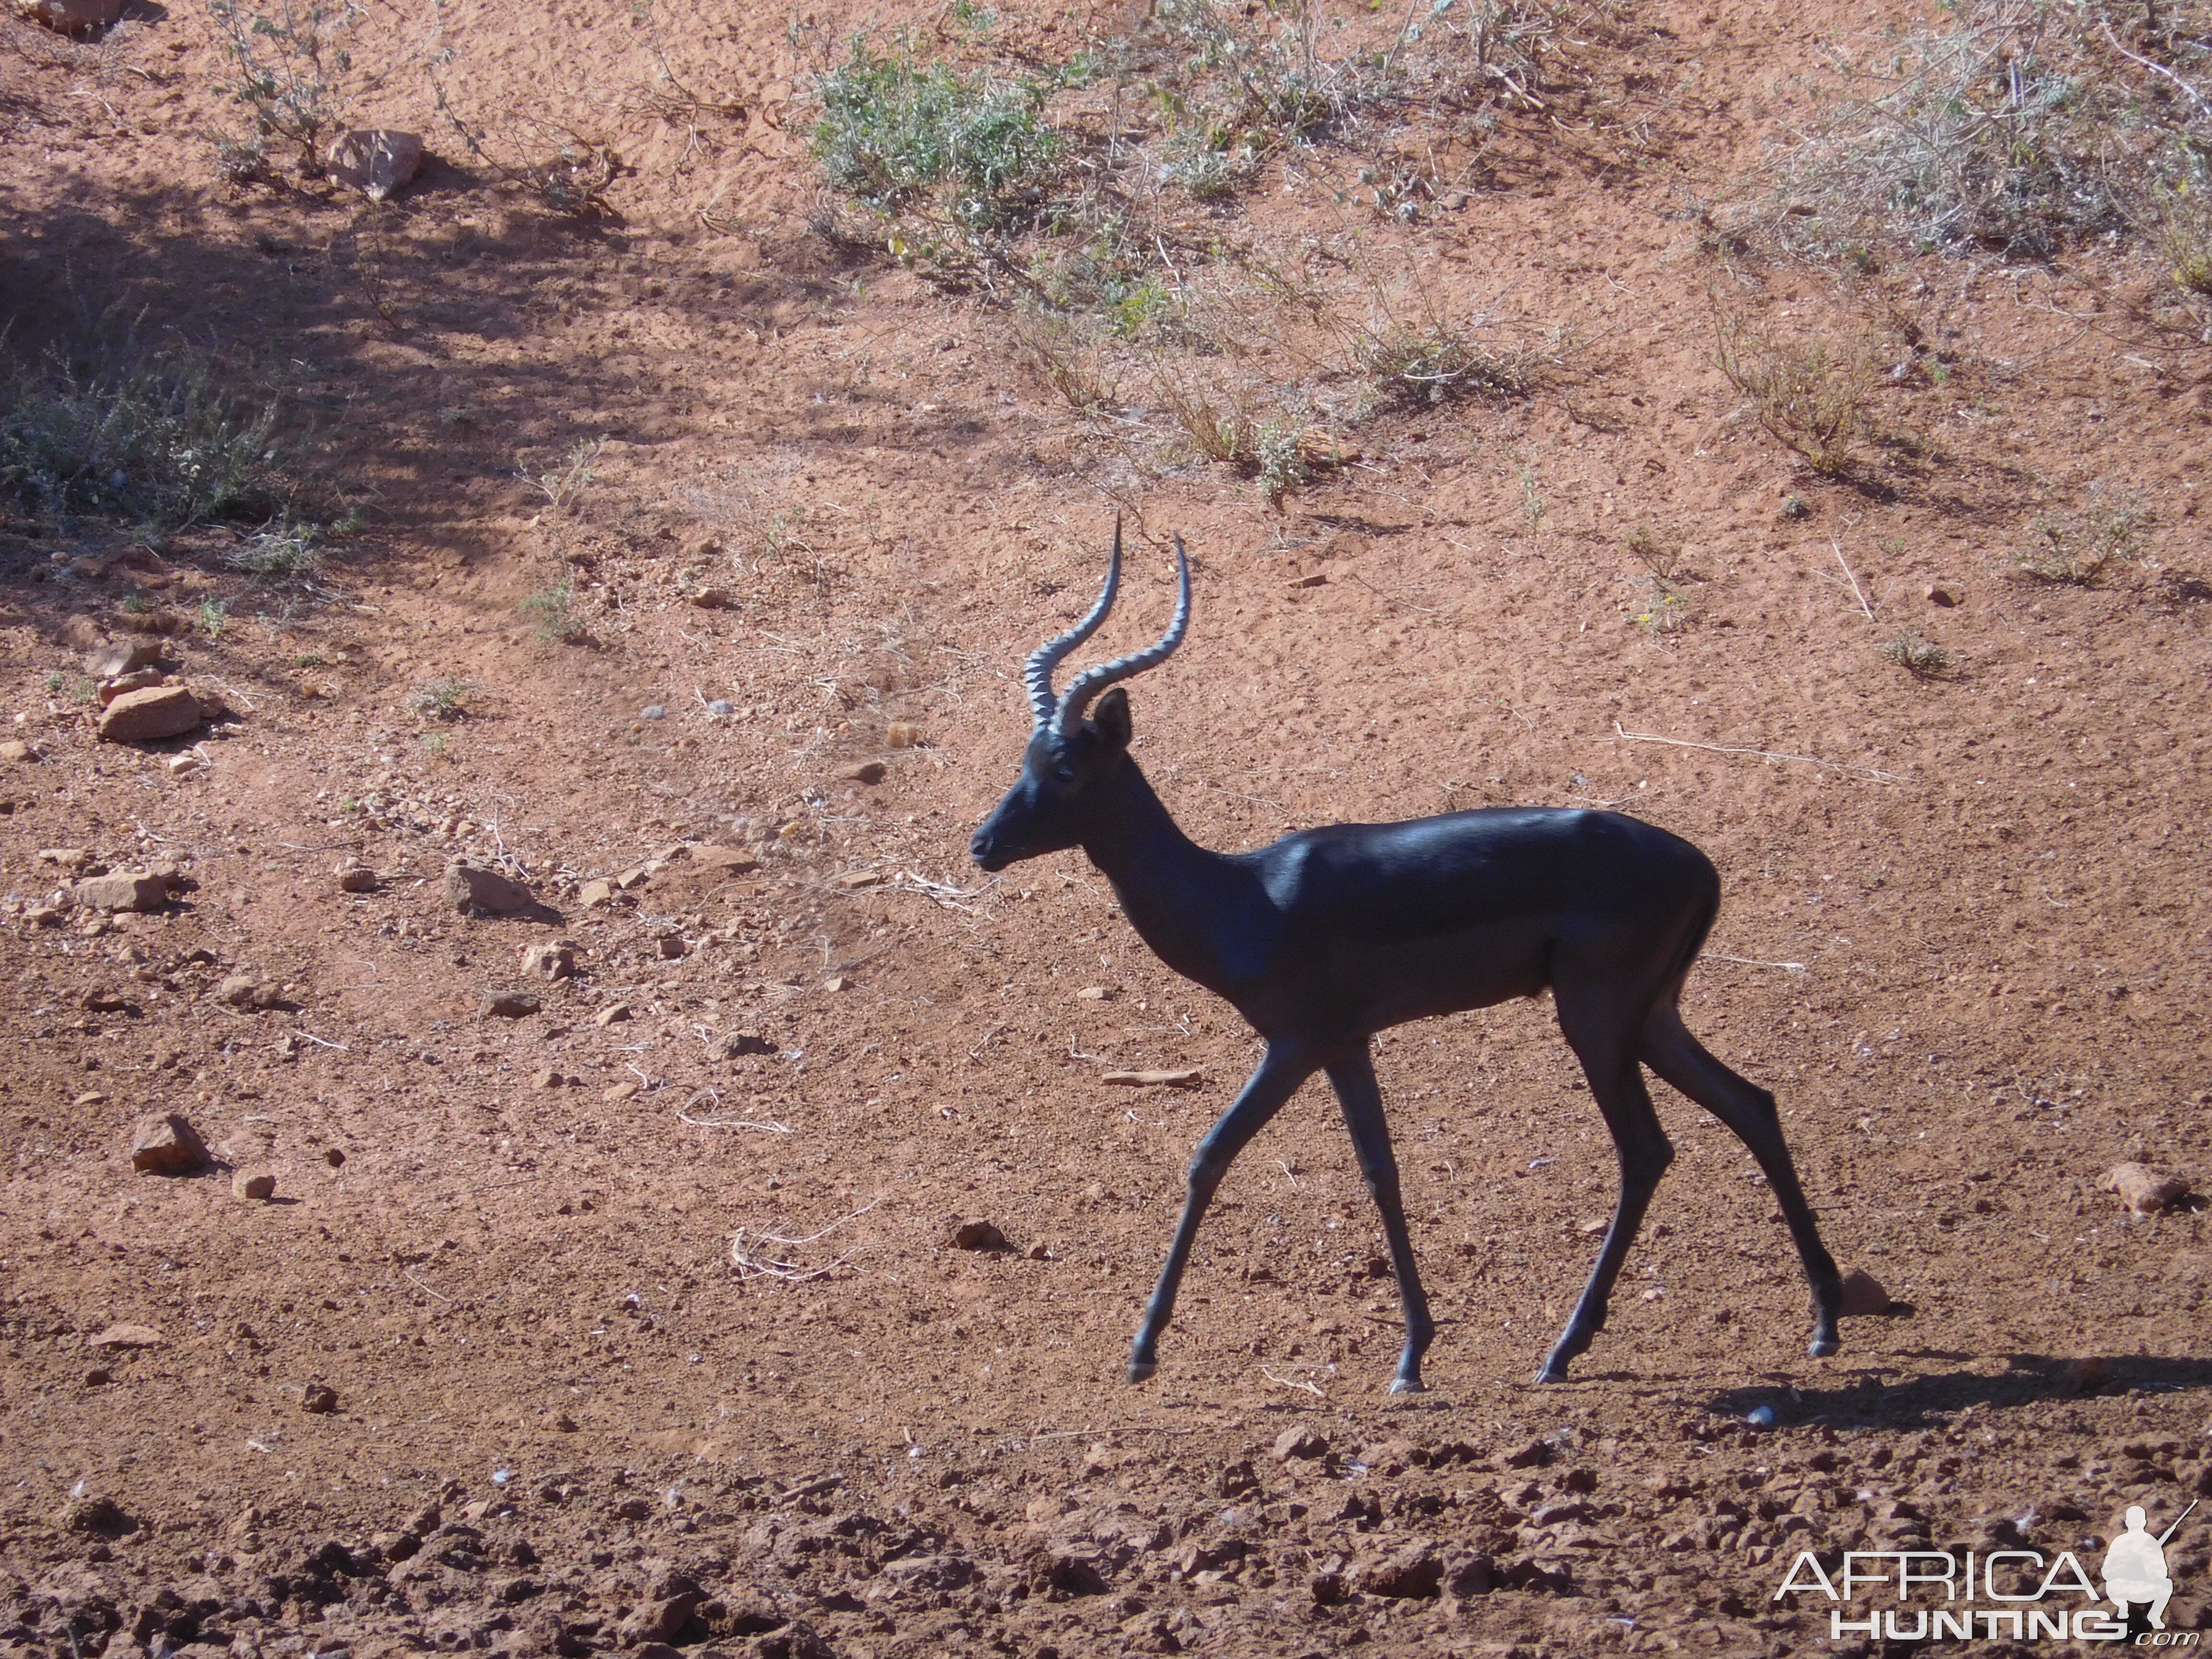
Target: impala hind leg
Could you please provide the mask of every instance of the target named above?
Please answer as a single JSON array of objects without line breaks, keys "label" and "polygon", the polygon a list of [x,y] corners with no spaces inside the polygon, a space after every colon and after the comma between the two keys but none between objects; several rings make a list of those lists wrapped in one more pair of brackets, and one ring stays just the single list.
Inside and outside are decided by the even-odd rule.
[{"label": "impala hind leg", "polygon": [[1621,1181],[1620,1197],[1589,1279],[1565,1328],[1548,1354],[1536,1380],[1540,1382],[1565,1382],[1570,1363],[1585,1351],[1605,1325],[1612,1291],[1657,1184],[1674,1158],[1674,1149],[1661,1127],[1638,1064],[1632,1034],[1621,1032],[1616,1010],[1609,1005],[1582,1012],[1563,1000],[1559,1011],[1560,1026],[1581,1062],[1616,1149]]},{"label": "impala hind leg", "polygon": [[1265,1126],[1316,1069],[1315,1060],[1302,1049],[1294,1051],[1285,1045],[1273,1044],[1230,1109],[1201,1139],[1188,1170],[1186,1202],[1157,1285],[1147,1304],[1131,1353],[1127,1379],[1133,1383],[1149,1378],[1156,1370],[1158,1342],[1172,1316],[1179,1285],[1204,1213],[1228,1168],[1245,1145]]},{"label": "impala hind leg", "polygon": [[1357,1055],[1329,1066],[1327,1073],[1339,1097],[1365,1183],[1380,1212],[1400,1293],[1406,1327],[1405,1345],[1389,1390],[1394,1393],[1422,1391],[1421,1361],[1434,1336],[1434,1324],[1419,1274],[1402,1207],[1400,1181],[1370,1055],[1364,1047]]},{"label": "impala hind leg", "polygon": [[1686,1028],[1670,997],[1654,1007],[1646,1019],[1640,1051],[1643,1060],[1665,1081],[1714,1115],[1747,1146],[1772,1190],[1789,1227],[1814,1297],[1814,1331],[1808,1352],[1816,1358],[1833,1354],[1839,1347],[1837,1324],[1842,1297],[1840,1274],[1820,1237],[1814,1214],[1804,1195],[1781,1130],[1773,1096],[1738,1075],[1705,1049]]}]

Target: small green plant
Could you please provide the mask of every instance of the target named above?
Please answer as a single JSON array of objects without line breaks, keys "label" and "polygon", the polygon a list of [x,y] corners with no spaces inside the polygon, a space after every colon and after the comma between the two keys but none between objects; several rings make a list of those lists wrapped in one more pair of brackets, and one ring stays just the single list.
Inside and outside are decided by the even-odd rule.
[{"label": "small green plant", "polygon": [[319,652],[310,652],[295,654],[292,659],[295,667],[306,670],[325,665],[326,659]]},{"label": "small green plant", "polygon": [[1642,591],[1632,603],[1629,613],[1630,620],[1652,635],[1663,636],[1682,627],[1690,618],[1690,605],[1686,595],[1673,583],[1656,572],[1648,572],[1637,580]]},{"label": "small green plant", "polygon": [[311,579],[320,564],[322,526],[281,516],[276,522],[248,536],[223,556],[223,562],[231,568],[264,581],[295,581]]},{"label": "small green plant", "polygon": [[1101,349],[1066,318],[1038,307],[1024,307],[1013,313],[1009,327],[1020,357],[1074,410],[1086,415],[1115,404],[1120,383]]},{"label": "small green plant", "polygon": [[227,599],[210,597],[202,599],[195,621],[196,629],[212,643],[221,640],[228,619],[229,603]]},{"label": "small green plant", "polygon": [[520,476],[544,495],[550,510],[556,513],[569,510],[592,480],[597,461],[609,439],[604,434],[594,440],[580,440],[573,445],[559,465],[536,477],[525,469]]},{"label": "small green plant", "polygon": [[1901,665],[1917,678],[1929,679],[1945,678],[1955,668],[1954,658],[1948,650],[1925,639],[1917,633],[1906,629],[1879,648],[1882,658]]},{"label": "small green plant", "polygon": [[268,9],[240,3],[240,0],[210,0],[221,50],[232,68],[227,90],[251,112],[253,130],[248,139],[219,143],[219,160],[226,173],[259,169],[252,164],[265,155],[265,142],[275,137],[297,147],[299,170],[310,177],[321,176],[325,148],[344,128],[359,87],[348,41],[368,12],[354,0],[266,0]]},{"label": "small green plant", "polygon": [[146,600],[139,595],[132,594],[125,597],[121,600],[118,608],[125,615],[132,616],[146,615],[149,608]]},{"label": "small green plant", "polygon": [[574,574],[564,573],[556,583],[531,594],[521,602],[520,610],[535,619],[535,632],[540,641],[550,643],[574,642],[587,636],[588,627],[574,610]]},{"label": "small green plant", "polygon": [[2132,492],[2112,498],[2094,489],[2092,504],[2075,512],[2039,517],[2032,526],[2028,538],[2012,551],[2011,571],[2020,580],[2089,587],[2102,580],[2114,562],[2135,553],[2152,517]]},{"label": "small green plant", "polygon": [[1257,478],[1271,505],[1278,505],[1292,489],[1309,481],[1311,473],[1300,448],[1300,429],[1271,421],[1260,423],[1255,436],[1255,458]]},{"label": "small green plant", "polygon": [[1516,461],[1513,469],[1521,490],[1524,514],[1532,534],[1538,530],[1547,509],[1546,503],[1539,491],[1534,470],[1532,465]]},{"label": "small green plant", "polygon": [[1718,343],[1716,364],[1747,401],[1760,427],[1825,474],[1842,475],[1855,465],[1857,443],[1866,431],[1872,374],[1863,356],[1838,357],[1821,343],[1773,340],[1740,319],[1720,319],[1717,323]]},{"label": "small green plant", "polygon": [[58,696],[67,688],[69,676],[63,671],[57,670],[47,672],[43,680],[44,690],[51,696]]},{"label": "small green plant", "polygon": [[425,733],[422,740],[425,751],[434,758],[447,758],[448,751],[447,735],[441,731]]},{"label": "small green plant", "polygon": [[275,404],[255,406],[225,390],[205,360],[185,351],[148,352],[128,330],[98,333],[72,355],[51,354],[38,363],[0,367],[0,490],[32,512],[58,516],[81,513],[137,520],[156,527],[176,527],[220,516],[276,510],[291,495],[273,441],[279,416]]},{"label": "small green plant", "polygon": [[447,677],[421,683],[410,690],[404,702],[404,711],[416,718],[445,722],[457,721],[466,716],[468,699],[476,689],[475,683],[466,678]]},{"label": "small green plant", "polygon": [[1622,535],[1621,545],[1644,565],[1651,576],[1662,582],[1670,582],[1679,567],[1685,545],[1678,533],[1659,531],[1648,524],[1639,522]]},{"label": "small green plant", "polygon": [[852,40],[845,62],[817,78],[814,89],[823,111],[813,131],[813,152],[833,185],[880,211],[896,212],[941,187],[950,191],[953,219],[971,227],[995,223],[1009,215],[1021,192],[1034,188],[1052,173],[1062,149],[1061,139],[1042,119],[1043,85],[997,81],[983,73],[964,73],[946,64],[917,62],[909,42],[900,39],[889,52],[878,52],[864,33]]}]

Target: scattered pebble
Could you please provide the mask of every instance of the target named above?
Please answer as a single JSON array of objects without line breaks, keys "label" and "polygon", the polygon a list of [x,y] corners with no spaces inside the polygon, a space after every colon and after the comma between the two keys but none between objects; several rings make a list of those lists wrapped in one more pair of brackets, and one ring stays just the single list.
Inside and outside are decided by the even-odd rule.
[{"label": "scattered pebble", "polygon": [[825,992],[835,994],[842,993],[851,988],[854,981],[848,975],[833,975],[823,981],[823,988]]},{"label": "scattered pebble", "polygon": [[948,1241],[953,1248],[978,1252],[1009,1251],[1015,1249],[1000,1230],[989,1221],[979,1218],[969,1218],[957,1224]]},{"label": "scattered pebble", "polygon": [[232,1189],[235,1196],[243,1200],[258,1202],[268,1200],[275,1195],[276,1183],[275,1175],[265,1171],[250,1171],[241,1169],[234,1171],[232,1181]]},{"label": "scattered pebble", "polygon": [[605,1091],[604,1098],[610,1102],[621,1102],[634,1098],[641,1092],[641,1085],[634,1080],[625,1080],[611,1086]]},{"label": "scattered pebble", "polygon": [[681,935],[672,932],[660,934],[653,940],[654,950],[659,958],[665,960],[680,959],[687,954],[687,947]]},{"label": "scattered pebble", "polygon": [[346,1155],[342,1149],[333,1146],[326,1150],[324,1155],[325,1163],[333,1169],[342,1167],[346,1161]]},{"label": "scattered pebble", "polygon": [[666,711],[664,706],[657,704],[651,704],[644,707],[641,711],[641,719],[650,721],[657,721],[665,718]]},{"label": "scattered pebble", "polygon": [[1139,1087],[1147,1086],[1194,1087],[1203,1083],[1203,1073],[1198,1069],[1180,1069],[1176,1070],[1109,1071],[1102,1076],[1101,1082],[1109,1085]]},{"label": "scattered pebble", "polygon": [[97,680],[108,679],[159,665],[162,648],[158,641],[143,640],[106,643],[93,648],[83,659],[84,672]]},{"label": "scattered pebble", "polygon": [[541,1091],[555,1090],[564,1085],[565,1079],[559,1072],[546,1068],[535,1073],[532,1079],[532,1088]]},{"label": "scattered pebble", "polygon": [[323,1383],[308,1383],[301,1389],[301,1404],[304,1410],[311,1414],[329,1414],[338,1410],[339,1398],[335,1389]]},{"label": "scattered pebble", "polygon": [[180,1114],[154,1114],[140,1119],[134,1127],[131,1156],[134,1170],[175,1176],[194,1174],[205,1168],[210,1159],[207,1147],[195,1127]]},{"label": "scattered pebble", "polygon": [[608,878],[595,878],[583,883],[578,891],[578,902],[586,909],[600,908],[611,902],[617,891],[616,884]]},{"label": "scattered pebble", "polygon": [[1773,1429],[1777,1422],[1777,1415],[1771,1405],[1763,1403],[1753,1407],[1746,1413],[1745,1420],[1753,1428],[1762,1431]]},{"label": "scattered pebble", "polygon": [[1273,1455],[1278,1462],[1318,1459],[1327,1454],[1329,1448],[1327,1439],[1310,1429],[1292,1427],[1284,1431],[1273,1443]]},{"label": "scattered pebble", "polygon": [[10,764],[27,764],[37,763],[40,757],[33,745],[24,740],[10,738],[0,742],[0,762]]},{"label": "scattered pebble", "polygon": [[215,993],[216,1000],[225,1005],[244,1010],[265,1009],[281,999],[280,988],[274,983],[245,972],[227,975],[218,985]]},{"label": "scattered pebble", "polygon": [[359,190],[373,200],[382,201],[416,177],[425,158],[424,143],[417,134],[390,130],[357,130],[346,132],[332,144],[324,157],[327,174],[337,182]]},{"label": "scattered pebble", "polygon": [[776,1045],[757,1030],[745,1030],[725,1034],[719,1037],[713,1046],[717,1054],[726,1059],[749,1055],[769,1055],[776,1052]]},{"label": "scattered pebble", "polygon": [[1954,608],[1960,603],[1960,593],[1956,586],[1948,582],[1934,582],[1927,585],[1923,590],[1924,597],[1928,602],[1941,608]]},{"label": "scattered pebble", "polygon": [[604,1028],[617,1023],[629,1021],[633,1017],[629,1005],[617,1001],[602,1009],[594,1017],[594,1025]]},{"label": "scattered pebble", "polygon": [[356,860],[348,860],[336,866],[334,872],[338,890],[349,894],[364,894],[377,891],[380,879],[374,869]]},{"label": "scattered pebble", "polygon": [[521,991],[489,992],[480,1005],[479,1017],[497,1017],[509,1018],[520,1018],[536,1014],[542,1010],[543,999],[536,993]]},{"label": "scattered pebble", "polygon": [[709,702],[707,706],[708,712],[711,717],[726,717],[733,714],[735,711],[733,703],[726,699],[715,699]]}]

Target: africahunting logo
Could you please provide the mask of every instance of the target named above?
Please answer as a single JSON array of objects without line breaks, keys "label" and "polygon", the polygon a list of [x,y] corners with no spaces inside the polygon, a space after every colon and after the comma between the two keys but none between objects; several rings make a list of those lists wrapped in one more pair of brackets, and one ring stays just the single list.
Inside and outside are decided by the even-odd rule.
[{"label": "africahunting logo", "polygon": [[2100,1588],[2071,1550],[2049,1559],[2034,1548],[2004,1548],[1983,1552],[1900,1550],[1846,1553],[1832,1572],[1809,1551],[1797,1554],[1771,1599],[1805,1594],[1824,1596],[1831,1603],[1829,1639],[1865,1638],[1898,1642],[1963,1640],[2129,1642],[2144,1647],[2196,1647],[2202,1632],[2167,1631],[2164,1616],[2175,1591],[2164,1551],[2197,1505],[2194,1502],[2160,1534],[2148,1532],[2147,1511],[2139,1504],[2126,1510],[2124,1530],[2104,1550]]}]

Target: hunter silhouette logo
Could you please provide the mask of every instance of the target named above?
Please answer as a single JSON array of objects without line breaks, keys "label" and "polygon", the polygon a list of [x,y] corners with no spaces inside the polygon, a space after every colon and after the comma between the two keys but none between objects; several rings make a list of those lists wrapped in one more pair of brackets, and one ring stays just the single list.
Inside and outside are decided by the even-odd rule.
[{"label": "hunter silhouette logo", "polygon": [[2141,1505],[2132,1505],[2125,1511],[2125,1531],[2110,1545],[2102,1566],[2106,1599],[2112,1603],[2121,1619],[2130,1617],[2130,1604],[2149,1603],[2148,1622],[2154,1631],[2166,1629],[2163,1615],[2175,1588],[2166,1571],[2163,1547],[2197,1504],[2194,1501],[2172,1525],[2154,1539],[2148,1533],[2146,1511]]},{"label": "hunter silhouette logo", "polygon": [[[2106,1547],[2101,1565],[2102,1595],[2083,1562],[2068,1550],[2050,1558],[2034,1547],[1984,1551],[1906,1550],[1849,1552],[1830,1570],[1809,1550],[1796,1556],[1772,1600],[1811,1591],[1831,1602],[1829,1638],[1835,1642],[1856,1635],[1896,1642],[1938,1640],[2124,1642],[2146,1647],[2197,1647],[2203,1638],[2198,1631],[2168,1632],[2164,1617],[2175,1590],[2164,1552],[2198,1504],[2194,1500],[2162,1533],[2152,1534],[2144,1507],[2132,1504],[2124,1513],[2124,1528]],[[2147,1627],[2135,1634],[2139,1608]]]}]

